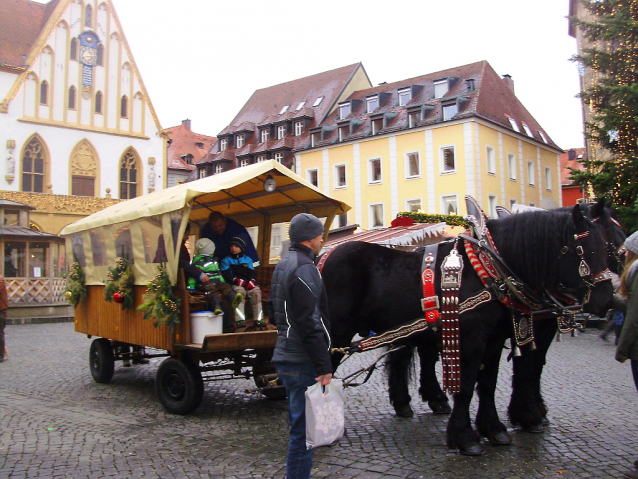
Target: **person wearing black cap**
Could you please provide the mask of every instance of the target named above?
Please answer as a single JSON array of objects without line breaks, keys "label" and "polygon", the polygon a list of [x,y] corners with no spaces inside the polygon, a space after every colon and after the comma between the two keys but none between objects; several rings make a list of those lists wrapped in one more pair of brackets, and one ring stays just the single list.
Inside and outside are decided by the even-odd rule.
[{"label": "person wearing black cap", "polygon": [[312,466],[313,449],[307,450],[306,441],[305,390],[317,381],[322,385],[330,384],[332,377],[332,369],[330,357],[330,328],[326,290],[316,265],[316,260],[323,242],[324,227],[320,220],[312,215],[304,213],[295,216],[290,222],[289,235],[292,244],[288,252],[277,265],[273,273],[268,303],[270,320],[274,318],[278,331],[277,340],[272,360],[275,365],[279,379],[286,388],[289,410],[290,434],[286,473],[288,479],[309,479]]},{"label": "person wearing black cap", "polygon": [[[262,297],[261,290],[256,283],[256,273],[253,267],[253,260],[245,254],[247,244],[244,236],[233,236],[230,241],[230,255],[222,259],[220,266],[221,271],[227,283],[231,285],[232,289],[244,297],[244,299],[247,295],[252,307],[254,325],[258,326],[262,326],[262,310],[261,301]],[[245,300],[236,307],[242,317],[236,323],[238,328],[245,326],[244,313]]]}]

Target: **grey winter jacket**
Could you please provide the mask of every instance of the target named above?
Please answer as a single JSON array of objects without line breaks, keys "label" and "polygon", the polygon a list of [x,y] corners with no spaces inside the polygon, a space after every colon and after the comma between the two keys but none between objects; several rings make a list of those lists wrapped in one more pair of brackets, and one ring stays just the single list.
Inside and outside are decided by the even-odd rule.
[{"label": "grey winter jacket", "polygon": [[[619,310],[625,312],[625,318],[616,351],[616,360],[621,361],[628,359],[638,360],[638,259],[631,266],[626,279],[628,287],[628,298],[624,301],[618,301],[618,294],[614,298],[614,307]],[[622,310],[623,302],[627,309]]]},{"label": "grey winter jacket", "polygon": [[300,244],[293,244],[288,252],[276,267],[272,277],[268,302],[270,317],[274,317],[278,331],[277,339],[272,362],[311,363],[318,375],[332,373],[330,354],[330,329],[327,297],[321,276],[315,264],[316,254],[309,248]]}]

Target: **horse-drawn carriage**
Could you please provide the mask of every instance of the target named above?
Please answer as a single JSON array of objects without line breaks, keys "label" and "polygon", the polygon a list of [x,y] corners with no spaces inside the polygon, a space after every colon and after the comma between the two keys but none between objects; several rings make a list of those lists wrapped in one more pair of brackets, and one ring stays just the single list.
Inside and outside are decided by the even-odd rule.
[{"label": "horse-drawn carriage", "polygon": [[[76,262],[72,297],[75,301],[75,330],[95,339],[91,343],[89,366],[94,379],[104,384],[113,378],[115,360],[144,362],[148,358],[160,356],[166,357],[157,370],[156,391],[161,404],[171,413],[187,414],[196,409],[203,397],[203,381],[231,377],[254,378],[256,384],[266,396],[276,397],[285,393],[278,383],[270,360],[276,340],[276,331],[267,330],[205,335],[203,341],[195,342],[191,336],[191,309],[201,309],[201,302],[186,289],[183,272],[178,269],[179,250],[187,224],[202,227],[213,209],[256,231],[256,246],[263,264],[257,268],[265,297],[274,265],[270,264],[272,227],[288,221],[297,213],[307,212],[326,219],[326,232],[336,215],[349,210],[348,206],[327,196],[303,179],[275,161],[267,161],[187,183],[116,204],[66,227],[61,233],[67,238],[67,255]],[[159,323],[156,317],[149,319],[137,308],[144,303],[150,310],[167,312]],[[116,278],[123,289],[109,296],[109,290]]]}]

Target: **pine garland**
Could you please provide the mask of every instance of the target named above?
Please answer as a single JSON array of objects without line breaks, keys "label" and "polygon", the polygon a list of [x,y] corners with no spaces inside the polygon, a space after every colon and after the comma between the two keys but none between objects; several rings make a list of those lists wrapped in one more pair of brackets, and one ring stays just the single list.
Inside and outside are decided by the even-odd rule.
[{"label": "pine garland", "polygon": [[114,295],[118,294],[121,299],[122,310],[133,310],[134,306],[134,294],[133,290],[134,282],[134,277],[132,271],[132,263],[124,258],[117,258],[115,268],[108,267],[107,278],[105,290],[105,300],[111,302],[115,302]]},{"label": "pine garland", "polygon": [[66,276],[65,297],[75,308],[82,299],[86,298],[87,294],[85,282],[85,276],[83,271],[78,262],[73,262],[70,266],[70,271]]},{"label": "pine garland", "polygon": [[453,215],[430,214],[411,212],[401,212],[398,216],[410,217],[417,223],[439,223],[444,222],[450,226],[457,226],[468,227],[468,223],[464,220],[462,216]]},{"label": "pine garland", "polygon": [[169,327],[171,332],[174,332],[175,325],[179,324],[179,311],[180,299],[174,295],[171,283],[164,267],[158,266],[159,272],[155,277],[147,286],[147,290],[143,298],[143,303],[137,309],[144,313],[144,319],[148,319],[155,318],[154,327],[165,325]]}]

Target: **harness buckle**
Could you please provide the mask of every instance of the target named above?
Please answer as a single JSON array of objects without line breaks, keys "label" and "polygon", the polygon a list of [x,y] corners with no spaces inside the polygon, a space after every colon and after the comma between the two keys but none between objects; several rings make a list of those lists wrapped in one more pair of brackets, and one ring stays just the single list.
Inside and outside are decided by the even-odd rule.
[{"label": "harness buckle", "polygon": [[422,311],[426,312],[440,308],[439,303],[439,297],[437,296],[432,296],[421,299],[422,307]]}]

